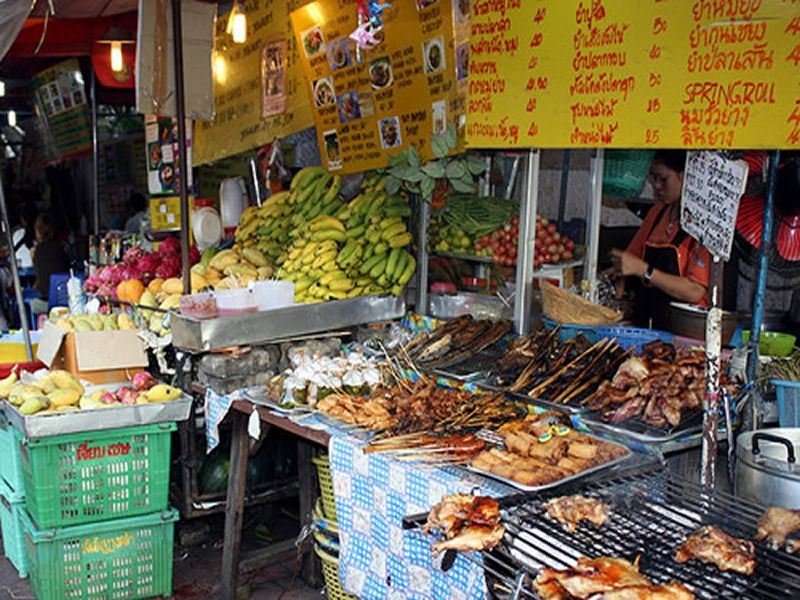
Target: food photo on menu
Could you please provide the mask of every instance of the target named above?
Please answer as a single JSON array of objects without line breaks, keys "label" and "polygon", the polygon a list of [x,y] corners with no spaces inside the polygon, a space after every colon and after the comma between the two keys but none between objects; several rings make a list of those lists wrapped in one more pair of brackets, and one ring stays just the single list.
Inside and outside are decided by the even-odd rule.
[{"label": "food photo on menu", "polygon": [[334,169],[341,167],[341,150],[339,136],[337,130],[332,130],[324,132],[323,136],[325,153],[329,164],[329,168]]},{"label": "food photo on menu", "polygon": [[445,67],[445,60],[444,43],[442,37],[438,37],[427,41],[423,45],[423,55],[425,68],[425,72],[429,74],[443,70]]},{"label": "food photo on menu", "polygon": [[316,107],[319,108],[335,104],[336,100],[332,76],[317,80],[313,84],[313,95]]},{"label": "food photo on menu", "polygon": [[341,95],[337,98],[337,102],[339,113],[340,122],[345,123],[352,120],[360,118],[361,116],[357,92],[351,91]]},{"label": "food photo on menu", "polygon": [[391,63],[388,55],[374,59],[369,65],[369,75],[372,88],[377,90],[385,88],[389,86],[393,83],[393,73]]},{"label": "food photo on menu", "polygon": [[307,57],[312,57],[325,50],[325,40],[321,29],[318,25],[305,31],[301,35],[302,45],[304,52]]},{"label": "food photo on menu", "polygon": [[343,38],[330,43],[327,47],[327,56],[330,69],[333,71],[349,66],[351,64],[350,43],[350,38]]},{"label": "food photo on menu", "polygon": [[400,128],[400,122],[398,117],[391,117],[380,120],[378,124],[381,141],[381,145],[383,149],[395,148],[402,145],[402,140]]}]

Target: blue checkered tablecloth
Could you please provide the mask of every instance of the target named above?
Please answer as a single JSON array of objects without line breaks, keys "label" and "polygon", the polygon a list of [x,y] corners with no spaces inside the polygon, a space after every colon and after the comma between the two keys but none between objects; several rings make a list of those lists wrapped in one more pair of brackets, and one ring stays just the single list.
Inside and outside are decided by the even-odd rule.
[{"label": "blue checkered tablecloth", "polygon": [[393,600],[429,599],[462,600],[486,597],[485,574],[480,565],[459,555],[451,569],[445,573],[439,567],[440,557],[434,557],[431,550],[431,538],[418,531],[403,531],[401,522],[405,516],[426,512],[447,493],[476,491],[481,494],[499,497],[512,493],[514,489],[456,468],[429,468],[411,463],[397,461],[380,454],[363,454],[363,442],[340,432],[335,432],[330,442],[330,459],[336,502],[340,540],[340,576],[344,589],[364,600],[388,599]]}]

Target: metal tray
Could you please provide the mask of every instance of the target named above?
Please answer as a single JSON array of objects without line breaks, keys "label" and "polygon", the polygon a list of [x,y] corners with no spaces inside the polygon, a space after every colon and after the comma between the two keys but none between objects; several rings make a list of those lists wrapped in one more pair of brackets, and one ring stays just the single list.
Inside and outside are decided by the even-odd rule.
[{"label": "metal tray", "polygon": [[702,431],[702,410],[696,410],[687,414],[678,426],[670,429],[661,429],[648,424],[638,417],[632,418],[618,424],[610,424],[602,420],[601,413],[596,410],[585,414],[578,415],[578,419],[588,428],[606,433],[616,437],[630,439],[645,444],[659,444],[669,442]]},{"label": "metal tray", "polygon": [[493,367],[499,356],[497,353],[490,350],[479,353],[451,366],[442,368],[435,368],[428,370],[423,367],[421,368],[432,374],[452,379],[471,382],[484,381],[491,377]]},{"label": "metal tray", "polygon": [[191,351],[201,352],[221,349],[233,346],[263,344],[297,336],[346,328],[369,323],[398,319],[404,316],[406,309],[405,299],[391,296],[368,296],[359,298],[311,304],[300,304],[272,310],[202,320],[192,319],[173,312],[171,316],[172,342],[175,347]]},{"label": "metal tray", "polygon": [[[527,492],[537,492],[557,487],[589,476],[598,472],[610,469],[619,465],[631,458],[633,452],[628,448],[618,443],[614,444],[625,449],[625,454],[622,456],[613,460],[550,483],[534,486],[522,484],[512,479],[505,478],[483,470],[475,468],[469,465],[464,468],[470,471],[476,473],[488,478],[494,479],[514,488]],[[606,443],[614,443],[596,436],[582,432],[585,435],[599,441]]]},{"label": "metal tray", "polygon": [[[159,423],[185,421],[191,416],[192,396],[184,394],[179,398],[170,402],[145,404],[98,409],[88,409],[75,412],[51,413],[43,415],[21,415],[13,405],[3,401],[3,409],[10,423],[30,439],[63,434],[105,430]],[[104,386],[107,390],[112,386]]]},{"label": "metal tray", "polygon": [[588,411],[584,406],[575,406],[568,404],[555,403],[536,398],[532,398],[524,394],[508,391],[507,387],[497,385],[495,379],[491,378],[492,379],[476,382],[476,386],[492,391],[505,393],[508,397],[521,402],[567,414],[573,415],[582,414]]}]

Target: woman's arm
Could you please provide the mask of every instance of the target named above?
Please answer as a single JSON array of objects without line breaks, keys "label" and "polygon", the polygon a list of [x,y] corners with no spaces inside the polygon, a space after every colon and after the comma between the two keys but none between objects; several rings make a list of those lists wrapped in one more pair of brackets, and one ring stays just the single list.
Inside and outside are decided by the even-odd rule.
[{"label": "woman's arm", "polygon": [[[703,286],[687,278],[668,274],[655,268],[650,280],[650,284],[676,299],[692,303],[697,303],[701,301],[706,292]],[[630,253],[618,250],[613,250],[614,263],[619,265],[618,270],[621,275],[643,277],[648,267],[645,261]]]}]

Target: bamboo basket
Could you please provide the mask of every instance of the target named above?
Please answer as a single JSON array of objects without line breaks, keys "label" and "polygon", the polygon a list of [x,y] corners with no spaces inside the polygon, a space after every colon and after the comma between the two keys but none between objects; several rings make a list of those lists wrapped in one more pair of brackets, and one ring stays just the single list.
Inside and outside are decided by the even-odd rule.
[{"label": "bamboo basket", "polygon": [[619,312],[589,301],[578,295],[543,281],[541,284],[544,315],[555,322],[582,325],[604,325],[621,320],[622,316]]}]

